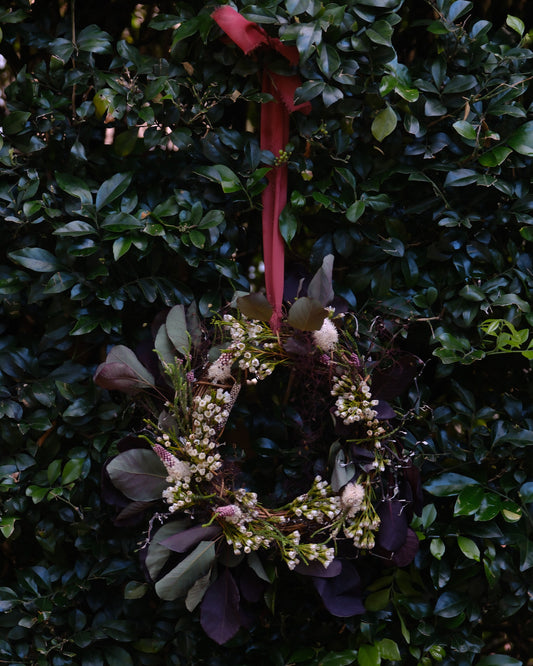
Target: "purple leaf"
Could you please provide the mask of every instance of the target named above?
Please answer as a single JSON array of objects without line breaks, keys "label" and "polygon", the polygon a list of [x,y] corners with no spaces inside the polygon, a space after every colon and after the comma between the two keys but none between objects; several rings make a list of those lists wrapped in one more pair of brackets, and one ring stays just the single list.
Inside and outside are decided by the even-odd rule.
[{"label": "purple leaf", "polygon": [[376,418],[380,420],[388,420],[396,417],[396,413],[390,405],[389,403],[383,400],[379,400],[378,404],[374,408],[376,412]]},{"label": "purple leaf", "polygon": [[217,643],[221,645],[233,637],[242,625],[239,611],[240,599],[239,590],[229,569],[223,569],[222,573],[208,589],[201,603],[200,623],[206,634]]},{"label": "purple leaf", "polygon": [[108,354],[105,362],[98,366],[94,375],[93,380],[96,384],[103,388],[110,390],[118,390],[127,393],[135,393],[154,385],[154,377],[140,362],[133,351],[123,345],[119,345],[112,348]]},{"label": "purple leaf", "polygon": [[313,561],[308,564],[299,563],[293,570],[303,575],[307,575],[320,578],[331,578],[340,574],[342,569],[342,564],[340,560],[334,559],[327,568],[324,565],[317,561]]},{"label": "purple leaf", "polygon": [[139,523],[143,513],[153,504],[152,502],[136,501],[135,502],[131,502],[118,513],[113,522],[118,527],[123,527],[132,526]]},{"label": "purple leaf", "polygon": [[238,585],[242,598],[251,603],[257,603],[263,596],[266,587],[266,583],[258,577],[250,567],[246,566],[237,570],[238,576]]},{"label": "purple leaf", "polygon": [[342,563],[342,571],[338,576],[331,578],[314,578],[313,582],[327,610],[333,615],[337,617],[348,617],[366,612],[362,600],[362,593],[359,575],[355,567],[351,562],[344,560]]},{"label": "purple leaf", "polygon": [[166,538],[161,544],[170,550],[183,553],[202,541],[207,541],[214,540],[222,531],[218,525],[210,526],[196,526],[179,533]]},{"label": "purple leaf", "polygon": [[411,490],[413,506],[414,511],[417,515],[421,515],[424,504],[423,492],[419,469],[410,460],[405,463],[404,472],[404,476]]},{"label": "purple leaf", "polygon": [[393,361],[392,366],[386,369],[376,368],[372,374],[372,394],[375,399],[386,400],[392,400],[404,392],[419,373],[423,366],[422,361],[414,355],[407,352],[398,352],[391,357]]},{"label": "purple leaf", "polygon": [[397,500],[382,501],[377,508],[377,512],[381,521],[376,540],[376,545],[381,548],[394,553],[402,547],[407,537],[408,524],[404,503]]},{"label": "purple leaf", "polygon": [[415,532],[409,527],[407,531],[407,536],[405,541],[398,551],[396,551],[392,557],[392,563],[399,567],[404,567],[409,565],[414,560],[419,548],[419,541]]}]

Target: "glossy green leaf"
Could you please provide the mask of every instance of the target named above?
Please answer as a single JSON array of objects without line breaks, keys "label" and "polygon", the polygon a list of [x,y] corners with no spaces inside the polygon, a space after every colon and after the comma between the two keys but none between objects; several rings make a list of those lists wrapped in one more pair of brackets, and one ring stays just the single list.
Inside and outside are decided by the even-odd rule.
[{"label": "glossy green leaf", "polygon": [[528,121],[522,125],[511,135],[507,141],[508,145],[514,150],[520,154],[525,155],[530,157],[533,156],[533,121]]},{"label": "glossy green leaf", "polygon": [[381,662],[381,659],[378,648],[374,645],[364,644],[360,646],[357,655],[357,662],[359,666],[380,666]]},{"label": "glossy green leaf", "polygon": [[453,127],[459,135],[468,140],[476,140],[477,136],[477,132],[473,125],[469,122],[464,120],[460,120],[453,123]]},{"label": "glossy green leaf", "polygon": [[512,29],[516,32],[522,37],[525,31],[525,25],[522,19],[518,17],[511,15],[507,15],[506,20],[506,24]]},{"label": "glossy green leaf", "polygon": [[482,486],[478,485],[471,486],[468,486],[460,491],[455,504],[454,515],[458,516],[463,515],[473,515],[480,508],[485,492]]},{"label": "glossy green leaf", "polygon": [[132,178],[132,174],[126,173],[117,173],[103,183],[99,188],[96,195],[96,209],[100,210],[107,205],[122,195],[128,187]]},{"label": "glossy green leaf", "polygon": [[54,272],[61,268],[61,264],[54,255],[44,249],[36,247],[28,247],[8,253],[10,259],[17,264],[32,271],[41,273]]},{"label": "glossy green leaf", "polygon": [[474,560],[478,562],[480,561],[480,552],[479,548],[475,542],[471,539],[467,537],[461,536],[457,536],[457,542],[459,547],[463,554],[469,559]]},{"label": "glossy green leaf", "polygon": [[453,472],[447,472],[425,483],[424,488],[430,493],[436,496],[443,497],[457,495],[464,489],[469,486],[477,486],[479,482],[472,478]]},{"label": "glossy green leaf", "polygon": [[379,112],[374,119],[371,126],[371,132],[375,139],[380,142],[392,133],[396,127],[397,123],[397,116],[393,109],[387,105],[387,107]]}]

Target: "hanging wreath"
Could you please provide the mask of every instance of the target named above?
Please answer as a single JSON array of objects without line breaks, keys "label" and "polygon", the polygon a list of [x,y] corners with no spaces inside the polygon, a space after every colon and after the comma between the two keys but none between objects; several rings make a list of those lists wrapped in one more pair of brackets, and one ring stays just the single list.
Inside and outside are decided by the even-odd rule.
[{"label": "hanging wreath", "polygon": [[[356,318],[325,307],[331,300],[331,258],[327,258],[303,297],[294,301],[275,334],[268,324],[273,311],[264,297],[255,293],[237,299],[238,311],[215,318],[211,345],[193,307],[174,306],[154,336],[159,365],[142,364],[132,351],[122,346],[113,348],[95,374],[95,381],[104,388],[124,390],[149,407],[152,414],[142,431],[119,444],[119,453],[105,464],[105,497],[120,507],[116,524],[131,524],[151,510],[143,553],[145,567],[159,597],[168,601],[183,597],[188,611],[200,606],[200,621],[207,634],[220,644],[232,637],[241,626],[241,606],[260,600],[282,565],[298,575],[309,575],[329,612],[344,617],[364,612],[357,561],[375,553],[388,564],[404,566],[413,559],[419,545],[415,534],[408,526],[413,510],[421,510],[419,476],[402,447],[398,416],[380,395],[393,396],[396,386],[405,387],[418,371],[418,361],[409,355],[395,356],[389,348],[379,357],[380,346],[358,335]],[[267,398],[278,411],[290,411],[291,479],[276,469],[270,486],[278,490],[261,497],[253,477],[261,475],[261,464],[248,464],[248,448],[239,415],[243,405],[252,410],[268,410]],[[281,505],[273,504],[272,497],[285,499]]]}]

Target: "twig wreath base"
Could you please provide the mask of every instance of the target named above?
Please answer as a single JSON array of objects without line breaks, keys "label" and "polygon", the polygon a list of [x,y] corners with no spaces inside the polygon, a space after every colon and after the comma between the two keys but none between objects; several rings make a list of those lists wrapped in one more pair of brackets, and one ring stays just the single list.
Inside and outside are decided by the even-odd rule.
[{"label": "twig wreath base", "polygon": [[[238,298],[239,312],[215,319],[218,343],[205,353],[200,353],[205,339],[194,310],[175,305],[158,331],[155,342],[162,382],[126,347],[114,347],[96,373],[95,381],[104,387],[146,396],[154,417],[137,437],[129,438],[122,451],[106,464],[105,475],[115,494],[111,499],[122,508],[117,523],[127,524],[151,507],[154,514],[143,551],[145,566],[159,596],[167,601],[183,597],[189,611],[200,605],[200,619],[205,632],[220,644],[227,641],[240,629],[240,604],[261,600],[263,588],[273,583],[277,569],[269,565],[279,560],[291,570],[311,577],[327,609],[334,615],[348,616],[364,612],[360,580],[353,561],[365,553],[377,551],[391,564],[405,565],[413,559],[419,543],[408,523],[413,510],[420,509],[418,474],[404,454],[389,419],[396,416],[390,406],[372,393],[371,365],[343,323],[343,317],[309,294],[295,301],[276,334],[269,326],[270,306],[259,294]],[[320,417],[320,436],[308,452],[301,478],[309,478],[309,487],[278,507],[269,507],[250,486],[239,483],[239,467],[225,429],[235,405],[270,377],[286,371],[288,390],[294,381],[300,400],[314,400],[313,409]],[[307,398],[298,385],[305,367],[311,368],[318,392]],[[153,395],[163,400],[163,410],[155,411]],[[167,508],[154,512],[155,504]],[[155,530],[157,520],[165,523]]]}]

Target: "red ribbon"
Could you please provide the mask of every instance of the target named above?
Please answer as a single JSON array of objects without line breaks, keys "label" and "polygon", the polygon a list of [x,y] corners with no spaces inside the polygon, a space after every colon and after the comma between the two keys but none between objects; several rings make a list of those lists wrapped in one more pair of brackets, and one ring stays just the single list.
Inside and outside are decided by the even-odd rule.
[{"label": "red ribbon", "polygon": [[[287,164],[280,164],[269,171],[267,175],[267,186],[263,192],[262,199],[263,250],[265,269],[265,281],[267,297],[273,309],[272,317],[270,322],[273,332],[279,330],[282,306],[284,278],[284,244],[279,228],[279,218],[287,200],[287,181],[288,173]],[[311,111],[310,102],[294,105],[295,90],[302,84],[297,74],[287,76],[265,69],[262,78],[262,91],[271,95],[274,99],[261,105],[260,148],[269,151],[276,156],[285,149],[289,138],[289,115],[294,111],[300,111],[306,114]],[[246,56],[261,47],[275,51],[288,60],[291,65],[297,65],[299,61],[299,53],[296,47],[283,44],[279,39],[270,37],[262,27],[246,19],[230,6],[221,6],[213,12],[212,17],[229,38],[243,50]]]}]

